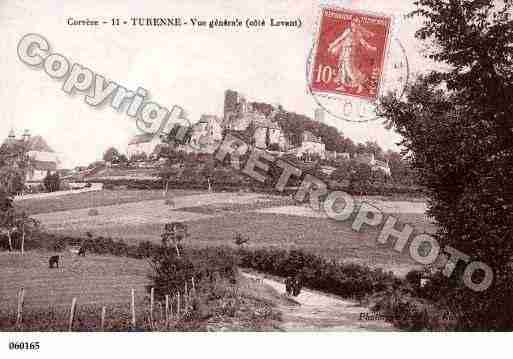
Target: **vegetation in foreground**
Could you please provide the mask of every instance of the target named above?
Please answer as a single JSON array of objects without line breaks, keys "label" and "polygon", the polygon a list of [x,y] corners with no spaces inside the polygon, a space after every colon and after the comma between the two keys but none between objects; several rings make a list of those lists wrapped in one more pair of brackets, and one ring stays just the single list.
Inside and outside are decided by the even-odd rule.
[{"label": "vegetation in foreground", "polygon": [[[429,43],[428,58],[444,65],[414,81],[403,98],[387,97],[382,102],[381,114],[403,138],[401,143],[409,153],[422,185],[427,189],[430,204],[429,213],[439,224],[437,239],[442,247],[450,246],[470,257],[466,260],[459,260],[452,276],[461,278],[467,261],[481,261],[493,270],[493,281],[488,289],[478,292],[472,291],[461,281],[451,281],[449,287],[439,293],[456,314],[459,326],[467,330],[513,330],[513,274],[511,265],[513,258],[513,149],[512,145],[513,131],[513,2],[488,0],[480,1],[453,1],[417,0],[417,9],[412,15],[422,16],[423,26],[416,33],[416,37]],[[484,278],[484,270],[477,270],[471,280],[479,284]]]},{"label": "vegetation in foreground", "polygon": [[[255,289],[255,283],[246,284],[237,273],[237,268],[247,268],[275,275],[300,275],[305,286],[346,298],[360,301],[387,315],[398,328],[410,330],[437,330],[458,328],[453,321],[442,320],[447,310],[436,302],[436,296],[427,296],[422,293],[436,293],[441,283],[435,281],[434,289],[419,291],[419,282],[410,278],[400,279],[392,274],[355,264],[348,264],[331,261],[300,251],[291,251],[276,249],[251,250],[243,247],[236,249],[227,247],[193,248],[182,248],[177,252],[173,246],[166,247],[143,241],[136,246],[104,238],[69,238],[46,235],[31,245],[35,247],[43,247],[51,251],[63,251],[69,246],[80,244],[90,253],[128,257],[139,259],[151,259],[154,270],[147,288],[155,287],[155,299],[161,303],[166,295],[173,299],[180,291],[182,298],[186,290],[190,292],[194,281],[195,295],[191,300],[188,314],[172,326],[172,330],[208,330],[213,320],[218,328],[271,330],[280,316],[273,309],[273,302],[283,300],[279,295],[270,293],[263,285]],[[124,326],[113,326],[111,330],[124,330],[130,327],[125,313]],[[97,326],[99,313],[97,309],[92,320]],[[156,330],[164,330],[162,326],[153,323]],[[142,324],[140,329],[151,329]],[[229,326],[225,318],[231,318]],[[150,317],[146,312],[143,317]],[[262,293],[266,293],[263,300]]]},{"label": "vegetation in foreground", "polygon": [[[0,311],[0,330],[39,331],[68,331],[71,297],[77,298],[73,331],[102,331],[101,322],[102,307],[107,308],[103,331],[154,331],[263,330],[276,330],[281,315],[275,310],[275,304],[285,300],[271,288],[230,271],[230,277],[222,270],[218,276],[217,270],[223,267],[222,260],[205,261],[203,256],[185,260],[194,266],[191,274],[212,273],[212,280],[198,279],[194,289],[189,281],[188,296],[185,295],[186,288],[181,285],[173,288],[162,286],[163,281],[154,282],[155,274],[148,275],[152,268],[149,261],[135,259],[89,254],[85,257],[78,257],[60,251],[62,267],[58,269],[48,269],[47,257],[56,252],[41,250],[27,252],[22,256],[18,253],[1,253],[0,258],[3,268],[2,281],[5,285],[1,294],[3,305]],[[20,286],[25,286],[25,301],[22,324],[16,326],[16,294]],[[131,326],[130,290],[135,288],[136,327]],[[155,299],[153,313],[150,317],[150,287],[155,287]],[[164,297],[161,293],[171,294],[167,319]],[[177,292],[181,292],[179,314],[177,310]],[[165,254],[160,249],[155,258],[164,258]]]}]

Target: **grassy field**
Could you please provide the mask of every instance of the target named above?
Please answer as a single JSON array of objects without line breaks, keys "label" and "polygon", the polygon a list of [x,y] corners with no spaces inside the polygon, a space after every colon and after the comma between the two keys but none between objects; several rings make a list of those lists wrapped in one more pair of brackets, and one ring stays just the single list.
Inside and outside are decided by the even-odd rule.
[{"label": "grassy field", "polygon": [[[35,330],[66,331],[72,297],[77,299],[76,330],[91,330],[99,328],[101,307],[106,305],[106,330],[127,330],[130,326],[130,298],[131,289],[135,289],[136,297],[136,316],[140,327],[144,329],[149,317],[149,299],[145,286],[150,284],[148,276],[152,268],[147,261],[119,257],[90,255],[86,257],[78,257],[65,252],[61,253],[61,265],[59,269],[49,269],[48,264],[48,257],[53,254],[41,251],[31,251],[22,256],[18,253],[0,253],[0,303],[0,330],[10,330],[15,329],[17,293],[20,288],[25,288],[24,315],[24,324],[20,329],[24,331]],[[212,308],[214,314],[198,327],[198,323],[179,323],[181,330],[265,330],[276,329],[280,314],[272,309],[278,304],[282,303],[286,300],[273,289],[263,284],[241,277],[236,286],[223,289],[229,292],[227,296],[238,302],[230,316],[222,312],[218,314],[217,307]],[[162,314],[157,304],[154,314],[157,321],[161,320]]]},{"label": "grassy field", "polygon": [[[21,200],[16,202],[17,207],[25,211],[29,214],[49,213],[53,212],[113,205],[151,200],[162,199],[163,197],[162,191],[154,190],[104,190],[102,191],[90,192],[65,195],[57,197],[41,199],[33,199]],[[177,190],[169,190],[168,197],[182,196],[199,193],[199,191]]]},{"label": "grassy field", "polygon": [[37,252],[29,252],[23,256],[18,253],[10,254],[3,251],[0,255],[1,280],[0,293],[0,300],[2,307],[0,311],[2,318],[14,319],[15,315],[18,291],[22,286],[25,290],[25,308],[28,313],[43,311],[53,314],[48,316],[58,322],[65,322],[72,298],[76,297],[79,308],[86,306],[88,311],[96,307],[98,319],[100,315],[101,306],[106,305],[111,320],[120,318],[112,318],[113,311],[123,313],[121,319],[129,320],[128,313],[131,289],[135,289],[138,315],[142,315],[147,305],[145,285],[149,283],[148,275],[150,270],[149,264],[145,261],[126,258],[112,257],[89,256],[85,258],[74,256],[69,253],[61,253],[61,265],[59,269],[50,269],[48,265],[48,258],[53,253]]},{"label": "grassy field", "polygon": [[[375,240],[378,234],[377,230],[366,228],[358,233],[352,230],[350,222],[338,222],[321,217],[309,216],[307,207],[291,207],[293,201],[289,198],[254,194],[208,193],[193,194],[185,193],[174,193],[174,206],[165,205],[164,200],[145,200],[136,202],[137,198],[151,198],[154,192],[138,191],[130,196],[123,190],[120,195],[131,199],[131,203],[119,204],[99,208],[99,216],[88,216],[87,209],[53,213],[43,213],[37,216],[47,227],[51,231],[73,236],[84,236],[86,232],[92,232],[94,235],[122,239],[129,243],[134,243],[144,240],[160,243],[163,224],[170,221],[180,221],[189,223],[190,238],[186,242],[196,246],[221,245],[231,245],[236,232],[240,232],[250,237],[249,247],[267,247],[272,246],[291,249],[303,249],[316,254],[341,261],[352,262],[391,270],[400,275],[416,267],[407,254],[401,255],[390,249],[388,245],[378,245]],[[419,213],[422,209],[421,203],[394,202],[387,207],[388,215],[396,209],[400,213],[394,214],[401,222],[410,224],[419,232],[433,232],[436,228],[423,214]],[[269,214],[261,210],[269,209]]]},{"label": "grassy field", "polygon": [[[234,245],[234,235],[239,232],[250,237],[247,246],[255,248],[272,247],[303,250],[342,262],[353,262],[392,271],[401,276],[417,266],[406,253],[398,254],[387,245],[376,244],[378,229],[366,227],[360,232],[352,231],[350,222],[339,222],[325,218],[303,206],[297,206],[291,198],[249,193],[211,193],[196,191],[170,191],[171,204],[162,199],[162,191],[132,190],[117,190],[76,194],[53,198],[24,200],[16,203],[42,222],[48,231],[74,236],[84,236],[87,231],[94,235],[122,239],[129,244],[145,240],[160,243],[163,224],[172,221],[187,222],[190,234],[185,245],[199,246]],[[125,330],[129,322],[130,289],[136,290],[137,317],[144,321],[148,316],[148,300],[145,287],[149,282],[148,275],[150,267],[146,261],[126,258],[97,256],[78,257],[63,252],[62,268],[50,270],[47,262],[50,252],[30,252],[25,255],[0,253],[0,300],[3,305],[0,309],[1,328],[12,328],[16,304],[16,293],[23,286],[26,291],[26,315],[39,325],[25,330],[65,330],[69,306],[73,297],[77,297],[79,306],[78,329],[98,325],[101,306],[107,306],[108,330]],[[269,330],[275,328],[278,318],[272,309],[275,304],[283,300],[282,296],[258,284],[241,279],[237,288],[227,289],[239,304],[236,314],[216,315],[203,324],[202,330]],[[401,222],[411,224],[419,232],[433,232],[437,227],[423,214],[423,202],[387,202],[385,198],[376,198],[386,209],[387,215],[394,214]],[[98,208],[98,215],[89,216],[89,208]]]},{"label": "grassy field", "polygon": [[26,292],[25,302],[28,307],[54,307],[69,306],[73,297],[78,297],[83,303],[110,305],[129,303],[131,288],[136,290],[138,300],[143,300],[146,294],[144,287],[148,282],[147,276],[151,268],[147,262],[128,258],[91,256],[85,257],[74,256],[70,253],[61,253],[61,264],[59,269],[50,269],[48,265],[48,259],[51,253],[39,252],[31,252],[23,257],[18,253],[10,254],[3,251],[0,255],[0,266],[3,272],[0,290],[0,300],[6,308],[14,309],[16,305],[16,294],[20,287],[24,287]]}]

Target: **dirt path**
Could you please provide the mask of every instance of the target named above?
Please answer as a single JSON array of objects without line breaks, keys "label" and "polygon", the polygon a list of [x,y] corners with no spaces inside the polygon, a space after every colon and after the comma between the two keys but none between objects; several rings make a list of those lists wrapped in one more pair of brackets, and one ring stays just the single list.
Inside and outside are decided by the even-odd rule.
[{"label": "dirt path", "polygon": [[[381,320],[375,321],[370,321],[360,320],[360,313],[367,313],[371,314],[369,309],[361,306],[354,302],[327,295],[322,293],[303,289],[300,295],[293,299],[300,305],[279,305],[279,309],[282,313],[283,322],[281,328],[287,331],[392,331],[396,330],[391,324]],[[244,273],[249,278],[259,280],[275,289],[280,293],[285,293],[285,287],[283,283],[254,274]]]}]

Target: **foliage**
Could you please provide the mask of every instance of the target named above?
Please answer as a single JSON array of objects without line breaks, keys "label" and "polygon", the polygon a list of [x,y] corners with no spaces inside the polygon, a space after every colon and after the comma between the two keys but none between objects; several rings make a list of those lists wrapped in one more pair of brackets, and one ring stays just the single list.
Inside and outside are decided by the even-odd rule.
[{"label": "foliage", "polygon": [[0,148],[0,188],[1,188],[10,194],[15,194],[23,192],[26,176],[26,172],[30,170],[30,163],[25,146],[19,143],[12,143],[10,144],[3,144]]},{"label": "foliage", "polygon": [[513,186],[511,180],[513,176],[513,47],[512,3],[488,0],[443,2],[432,0],[419,0],[414,15],[421,15],[426,21],[416,34],[417,38],[432,42],[429,58],[445,65],[446,70],[438,70],[421,77],[408,89],[405,100],[390,96],[382,100],[382,114],[403,138],[402,144],[410,154],[411,162],[429,193],[430,199],[429,213],[439,224],[438,239],[442,246],[449,245],[470,256],[470,260],[479,260],[491,266],[494,272],[494,282],[488,290],[478,293],[465,288],[461,282],[455,282],[445,298],[454,313],[458,313],[458,326],[462,329],[512,330],[513,326],[512,312],[507,310],[513,301],[511,286],[511,263],[513,251]]},{"label": "foliage", "polygon": [[147,157],[146,153],[143,152],[139,154],[133,154],[129,159],[130,162],[132,162],[147,161],[148,159],[148,155]]},{"label": "foliage", "polygon": [[155,292],[158,298],[163,298],[165,294],[175,294],[178,292],[183,292],[185,284],[190,288],[194,280],[195,289],[200,290],[202,286],[208,286],[214,281],[221,279],[225,279],[234,282],[237,272],[236,261],[231,253],[220,248],[187,249],[182,247],[180,257],[173,248],[163,247],[158,247],[151,258],[152,265],[154,269],[151,286],[155,288]]},{"label": "foliage", "polygon": [[43,183],[47,192],[55,192],[60,190],[60,186],[61,182],[58,172],[52,173],[48,172],[46,176],[43,181]]},{"label": "foliage", "polygon": [[112,147],[109,147],[104,153],[102,159],[103,157],[103,161],[107,162],[116,163],[120,162],[120,158],[121,154],[120,153],[116,148]]},{"label": "foliage", "polygon": [[338,295],[347,298],[359,298],[382,291],[389,287],[401,283],[392,273],[386,273],[381,270],[369,268],[361,265],[349,263],[337,263],[312,254],[297,250],[290,251],[278,249],[240,249],[239,254],[241,267],[248,268],[279,276],[291,276],[300,275],[305,286],[311,288]]}]

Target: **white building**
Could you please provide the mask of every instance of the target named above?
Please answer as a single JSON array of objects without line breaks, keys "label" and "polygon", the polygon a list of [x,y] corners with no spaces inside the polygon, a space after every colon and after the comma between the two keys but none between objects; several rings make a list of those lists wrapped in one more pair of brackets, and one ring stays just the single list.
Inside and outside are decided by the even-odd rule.
[{"label": "white building", "polygon": [[45,178],[48,173],[52,174],[58,170],[60,163],[59,156],[47,143],[42,136],[31,136],[28,130],[25,131],[21,139],[16,139],[14,130],[11,130],[8,137],[4,142],[5,146],[14,145],[18,145],[23,146],[25,153],[28,158],[28,167],[26,173],[26,181],[31,182],[40,182]]},{"label": "white building", "polygon": [[263,149],[268,149],[272,145],[277,146],[279,151],[286,151],[288,147],[288,142],[280,126],[276,123],[266,118],[264,118],[254,122],[255,129],[254,136],[254,144],[256,148]]},{"label": "white building", "polygon": [[355,159],[360,163],[364,163],[370,166],[372,171],[381,171],[387,176],[391,176],[391,170],[389,166],[388,162],[380,161],[381,160],[376,160],[374,154],[372,153],[370,154],[365,154],[357,155]]},{"label": "white building", "polygon": [[304,131],[302,135],[302,141],[301,145],[294,150],[295,155],[299,158],[304,157],[318,156],[322,159],[326,159],[326,152],[325,145],[322,141],[321,138],[317,137],[308,131]]},{"label": "white building", "polygon": [[127,148],[127,155],[129,159],[135,156],[145,155],[148,157],[153,154],[157,146],[163,143],[160,137],[152,134],[141,134],[133,137],[130,141]]},{"label": "white building", "polygon": [[351,156],[350,157],[350,153],[345,152],[327,151],[326,152],[326,159],[331,160],[343,159],[344,160],[350,160]]},{"label": "white building", "polygon": [[200,152],[209,153],[213,153],[223,138],[223,130],[220,119],[213,115],[202,115],[200,119],[192,128],[192,132],[189,144],[192,149]]}]

